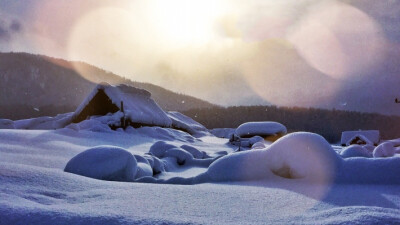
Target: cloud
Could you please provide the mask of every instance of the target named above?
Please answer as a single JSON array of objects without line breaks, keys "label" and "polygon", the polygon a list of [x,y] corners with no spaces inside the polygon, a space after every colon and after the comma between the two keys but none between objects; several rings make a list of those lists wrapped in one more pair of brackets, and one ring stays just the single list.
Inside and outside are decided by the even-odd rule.
[{"label": "cloud", "polygon": [[18,33],[22,32],[22,24],[17,20],[8,21],[4,20],[0,20],[0,41],[7,42],[8,42],[12,41],[13,37],[15,37]]},{"label": "cloud", "polygon": [[15,32],[21,32],[22,30],[22,25],[19,21],[15,20],[13,20],[9,26],[10,31]]},{"label": "cloud", "polygon": [[[274,1],[256,0],[243,1],[235,0],[229,1],[229,8],[214,24],[215,38],[203,46],[177,46],[157,30],[153,23],[158,20],[156,15],[149,13],[152,9],[152,4],[148,2],[123,0],[117,1],[77,1],[26,0],[13,3],[14,7],[0,3],[4,13],[17,8],[13,15],[19,15],[18,20],[0,21],[0,42],[13,40],[18,48],[8,44],[0,46],[13,50],[28,51],[71,59],[78,59],[101,67],[134,80],[153,83],[178,92],[192,95],[222,105],[257,104],[271,103],[281,105],[313,107],[340,108],[341,103],[347,103],[345,109],[375,111],[384,111],[384,105],[377,105],[376,102],[383,102],[383,96],[396,97],[396,87],[399,83],[398,55],[385,56],[387,49],[400,50],[386,43],[380,36],[399,46],[400,38],[400,2],[385,0],[329,0],[325,1],[307,0],[294,1],[290,0]],[[375,74],[388,74],[384,78]],[[25,11],[18,10],[25,6]]]},{"label": "cloud", "polygon": [[4,28],[4,27],[0,25],[0,40],[7,41],[11,38],[10,37],[8,30]]}]

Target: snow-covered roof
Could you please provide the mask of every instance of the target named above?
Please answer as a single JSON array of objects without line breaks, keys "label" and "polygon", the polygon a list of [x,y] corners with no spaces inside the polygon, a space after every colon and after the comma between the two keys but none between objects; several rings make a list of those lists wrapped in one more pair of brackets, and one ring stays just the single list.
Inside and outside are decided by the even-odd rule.
[{"label": "snow-covered roof", "polygon": [[343,145],[348,143],[346,142],[349,142],[349,140],[353,140],[353,137],[354,139],[356,135],[361,135],[370,141],[374,144],[378,144],[380,141],[380,134],[378,130],[360,130],[358,131],[346,131],[342,132],[341,140],[341,144]]},{"label": "snow-covered roof", "polygon": [[368,139],[368,138],[361,134],[357,134],[355,135],[346,142],[347,147],[348,146],[351,145],[354,140],[359,139],[364,141],[365,143],[365,144],[369,145],[373,145],[374,143]]},{"label": "snow-covered roof", "polygon": [[241,137],[248,136],[252,136],[257,135],[262,136],[266,136],[278,134],[286,134],[287,130],[285,126],[277,122],[274,122],[266,121],[264,122],[249,122],[241,124],[235,131],[237,135]]},{"label": "snow-covered roof", "polygon": [[133,122],[151,125],[155,125],[169,127],[171,126],[172,122],[171,120],[166,114],[157,104],[151,97],[151,95],[148,91],[123,84],[116,86],[111,85],[107,83],[102,83],[97,85],[94,89],[86,98],[80,105],[74,113],[73,118],[77,117],[85,108],[96,95],[100,89],[107,95],[114,105],[120,108],[121,102],[123,102],[123,106],[126,117]]},{"label": "snow-covered roof", "polygon": [[172,127],[174,128],[181,129],[187,132],[192,135],[201,136],[208,134],[208,130],[201,124],[189,117],[181,113],[174,111],[169,111],[171,112],[167,112],[167,116],[172,120]]}]

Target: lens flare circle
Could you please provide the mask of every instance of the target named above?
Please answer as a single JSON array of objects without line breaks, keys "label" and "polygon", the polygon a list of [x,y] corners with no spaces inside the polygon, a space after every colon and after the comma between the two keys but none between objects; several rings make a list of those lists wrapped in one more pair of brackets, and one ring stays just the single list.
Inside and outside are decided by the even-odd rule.
[{"label": "lens flare circle", "polygon": [[350,78],[355,75],[359,75],[364,73],[380,63],[381,63],[383,54],[384,40],[380,26],[370,16],[358,9],[347,4],[336,1],[325,1],[311,8],[309,12],[293,30],[288,36],[288,38],[307,62],[316,69],[336,79],[342,80]]}]

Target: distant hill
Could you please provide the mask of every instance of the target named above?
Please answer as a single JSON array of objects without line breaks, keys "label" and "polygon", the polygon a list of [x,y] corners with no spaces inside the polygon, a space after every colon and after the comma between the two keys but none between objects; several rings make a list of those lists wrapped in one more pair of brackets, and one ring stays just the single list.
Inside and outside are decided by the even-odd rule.
[{"label": "distant hill", "polygon": [[[75,110],[76,108],[97,83],[103,82],[107,82],[111,84],[118,84],[123,83],[147,90],[152,93],[152,98],[165,110],[172,111],[185,111],[194,108],[203,108],[216,107],[213,104],[190,96],[176,93],[152,84],[136,82],[129,80],[91,65],[81,62],[73,62],[44,56],[25,53],[0,53],[0,118],[19,119],[45,115],[50,116]],[[90,81],[86,79],[78,72],[73,68],[79,68],[79,70],[91,75]]]}]

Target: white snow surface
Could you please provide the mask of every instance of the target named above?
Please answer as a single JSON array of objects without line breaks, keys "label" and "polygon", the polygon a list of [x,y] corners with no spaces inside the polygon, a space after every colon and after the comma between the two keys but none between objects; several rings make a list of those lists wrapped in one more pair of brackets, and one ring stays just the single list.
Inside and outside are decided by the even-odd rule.
[{"label": "white snow surface", "polygon": [[269,121],[265,122],[249,122],[241,124],[236,130],[235,133],[239,136],[241,137],[246,136],[253,136],[257,135],[262,136],[266,136],[280,134],[286,134],[287,130],[285,126],[277,122],[272,122]]},{"label": "white snow surface", "polygon": [[211,129],[210,132],[211,133],[215,136],[218,137],[222,138],[226,138],[229,139],[232,135],[233,134],[234,134],[236,129],[234,128],[213,128],[215,129]]},{"label": "white snow surface", "polygon": [[[181,132],[172,132],[166,128],[164,134],[159,134],[160,129],[131,129],[105,132],[86,129],[63,128],[58,130],[16,130],[0,129],[0,224],[316,224],[400,224],[400,157],[376,158],[357,158],[342,159],[321,136],[309,133],[296,133],[287,135],[270,145],[266,145],[244,152],[234,153],[233,147],[227,144],[228,140],[207,136],[200,139],[187,137]],[[130,162],[136,165],[135,182],[121,182],[100,180],[63,171],[68,162],[75,164],[76,168],[91,171],[96,175],[119,168],[112,178],[121,177],[128,167],[134,168]],[[200,158],[200,152],[213,158]],[[158,175],[150,176],[152,171]]]},{"label": "white snow surface", "polygon": [[122,85],[114,86],[106,83],[102,83],[97,85],[94,89],[86,98],[77,109],[73,115],[73,117],[77,116],[89,103],[97,93],[99,90],[103,90],[106,94],[117,107],[120,107],[121,101],[123,101],[125,113],[126,117],[130,119],[133,122],[141,123],[150,125],[154,125],[168,127],[172,126],[172,121],[167,115],[157,104],[151,97],[151,95],[148,91],[130,86],[125,85],[121,84]]}]

